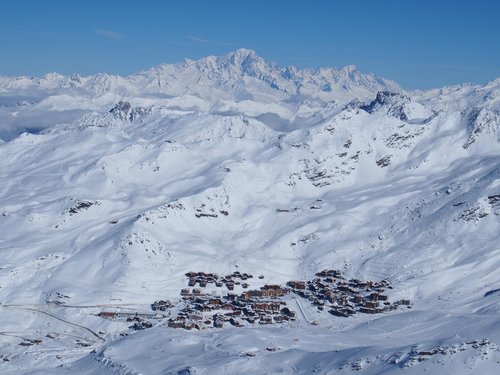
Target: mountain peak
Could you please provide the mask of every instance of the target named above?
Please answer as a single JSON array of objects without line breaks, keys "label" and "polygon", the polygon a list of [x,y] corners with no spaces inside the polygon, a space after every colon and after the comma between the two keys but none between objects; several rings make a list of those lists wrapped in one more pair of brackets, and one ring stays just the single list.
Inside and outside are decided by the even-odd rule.
[{"label": "mountain peak", "polygon": [[250,49],[241,48],[234,51],[228,53],[224,55],[220,58],[224,63],[228,63],[237,67],[241,67],[243,71],[244,70],[253,64],[266,64],[266,61],[258,55],[255,51]]},{"label": "mountain peak", "polygon": [[257,53],[253,50],[244,48],[240,48],[226,54],[226,56],[236,59],[243,59],[243,60],[247,58],[258,58],[258,57]]},{"label": "mountain peak", "polygon": [[350,74],[357,71],[358,70],[356,65],[350,64],[352,65],[347,65],[342,68],[341,67],[341,71],[346,73],[349,74]]},{"label": "mountain peak", "polygon": [[269,95],[277,94],[281,101],[286,95],[290,99],[297,100],[299,94],[301,98],[316,99],[327,102],[334,100],[346,103],[354,98],[364,101],[372,98],[377,91],[398,91],[397,84],[372,75],[359,72],[353,64],[340,69],[327,68],[311,69],[301,69],[291,66],[281,67],[273,61],[264,59],[251,49],[241,48],[218,56],[210,56],[196,60],[187,60],[174,64],[162,64],[126,77],[102,73],[87,77],[65,77],[54,74],[48,75],[44,78],[22,79],[19,83],[14,79],[3,79],[0,84],[9,89],[34,86],[44,89],[67,89],[78,87],[96,96],[112,93],[126,98],[140,94],[177,96],[194,95],[213,104],[221,99],[226,100],[235,99],[239,100],[251,98],[255,100],[267,101]]}]

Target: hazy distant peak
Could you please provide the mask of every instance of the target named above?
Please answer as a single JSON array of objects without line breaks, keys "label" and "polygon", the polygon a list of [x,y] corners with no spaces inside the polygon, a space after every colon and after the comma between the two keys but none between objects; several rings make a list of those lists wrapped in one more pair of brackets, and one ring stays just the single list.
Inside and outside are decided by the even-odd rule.
[{"label": "hazy distant peak", "polygon": [[231,52],[230,52],[225,55],[224,56],[228,58],[230,61],[236,65],[242,65],[245,61],[250,60],[263,60],[263,59],[259,57],[255,51],[250,49],[241,48]]}]

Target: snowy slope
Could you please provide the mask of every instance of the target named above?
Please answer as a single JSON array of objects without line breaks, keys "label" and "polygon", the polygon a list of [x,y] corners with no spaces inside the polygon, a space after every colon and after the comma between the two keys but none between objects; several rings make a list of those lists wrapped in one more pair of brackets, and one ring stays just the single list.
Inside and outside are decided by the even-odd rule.
[{"label": "snowy slope", "polygon": [[[0,78],[0,89],[0,179],[0,313],[3,324],[0,339],[1,373],[174,374],[215,373],[421,373],[494,374],[500,369],[500,273],[500,122],[497,80],[483,86],[469,85],[402,94],[395,83],[357,72],[354,68],[307,70],[279,67],[245,49],[224,56],[160,66],[128,77],[104,75],[90,77],[50,75],[42,78]],[[102,319],[94,315],[104,310],[151,312],[149,305],[160,298],[178,302],[188,271],[214,272],[223,275],[238,271],[265,276],[251,282],[256,286],[311,279],[324,268],[340,269],[349,278],[390,281],[390,300],[409,298],[413,306],[377,315],[358,314],[344,319],[288,298],[301,312],[296,323],[190,331],[165,328],[165,321],[155,321],[155,327],[135,334],[126,322]],[[44,338],[38,345],[20,346],[24,339]],[[19,135],[20,129],[38,129]]]}]

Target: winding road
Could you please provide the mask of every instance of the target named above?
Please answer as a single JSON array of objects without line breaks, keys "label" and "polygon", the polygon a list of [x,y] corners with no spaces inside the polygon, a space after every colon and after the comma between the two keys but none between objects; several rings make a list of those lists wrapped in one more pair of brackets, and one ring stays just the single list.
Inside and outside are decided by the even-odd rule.
[{"label": "winding road", "polygon": [[97,333],[91,329],[82,325],[68,321],[46,311],[45,311],[31,307],[24,306],[4,305],[0,305],[0,307],[9,308],[14,308],[21,309],[38,313],[43,314],[57,320],[72,326],[85,330],[98,339],[104,342],[106,340]]}]

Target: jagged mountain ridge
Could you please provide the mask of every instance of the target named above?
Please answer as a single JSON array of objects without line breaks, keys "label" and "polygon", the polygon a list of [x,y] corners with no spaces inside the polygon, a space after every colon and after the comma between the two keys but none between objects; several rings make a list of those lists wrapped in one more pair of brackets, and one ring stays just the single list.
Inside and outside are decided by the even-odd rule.
[{"label": "jagged mountain ridge", "polygon": [[75,74],[68,76],[52,73],[40,78],[34,77],[0,77],[0,87],[3,91],[41,88],[47,90],[81,88],[91,93],[100,94],[110,92],[126,95],[132,95],[140,93],[161,93],[169,95],[181,95],[197,93],[197,86],[210,86],[224,90],[233,99],[241,88],[233,86],[245,84],[244,79],[254,79],[263,83],[271,89],[281,91],[287,94],[301,94],[305,96],[313,96],[311,91],[332,92],[347,91],[351,96],[358,90],[365,93],[383,90],[400,90],[396,83],[376,77],[371,74],[362,74],[353,66],[347,66],[339,70],[330,68],[300,70],[294,67],[281,68],[274,63],[265,61],[252,50],[240,49],[222,56],[210,56],[197,61],[187,60],[177,64],[163,64],[145,71],[125,77],[115,75],[101,74],[85,77]]},{"label": "jagged mountain ridge", "polygon": [[378,90],[398,91],[399,87],[393,82],[376,77],[370,74],[362,74],[351,65],[340,70],[328,68],[299,70],[293,67],[282,68],[271,62],[266,61],[250,50],[241,49],[218,57],[212,56],[196,61],[187,60],[177,64],[164,64],[143,72],[124,77],[116,75],[101,74],[85,77],[75,74],[68,76],[52,73],[40,78],[34,77],[0,77],[0,120],[4,124],[0,132],[0,139],[11,139],[24,131],[35,132],[51,126],[50,122],[45,123],[44,113],[49,110],[58,123],[71,123],[89,111],[104,112],[120,100],[139,105],[161,104],[171,109],[224,114],[245,113],[267,123],[274,128],[296,128],[310,122],[317,122],[354,98],[362,101],[370,99]]}]

